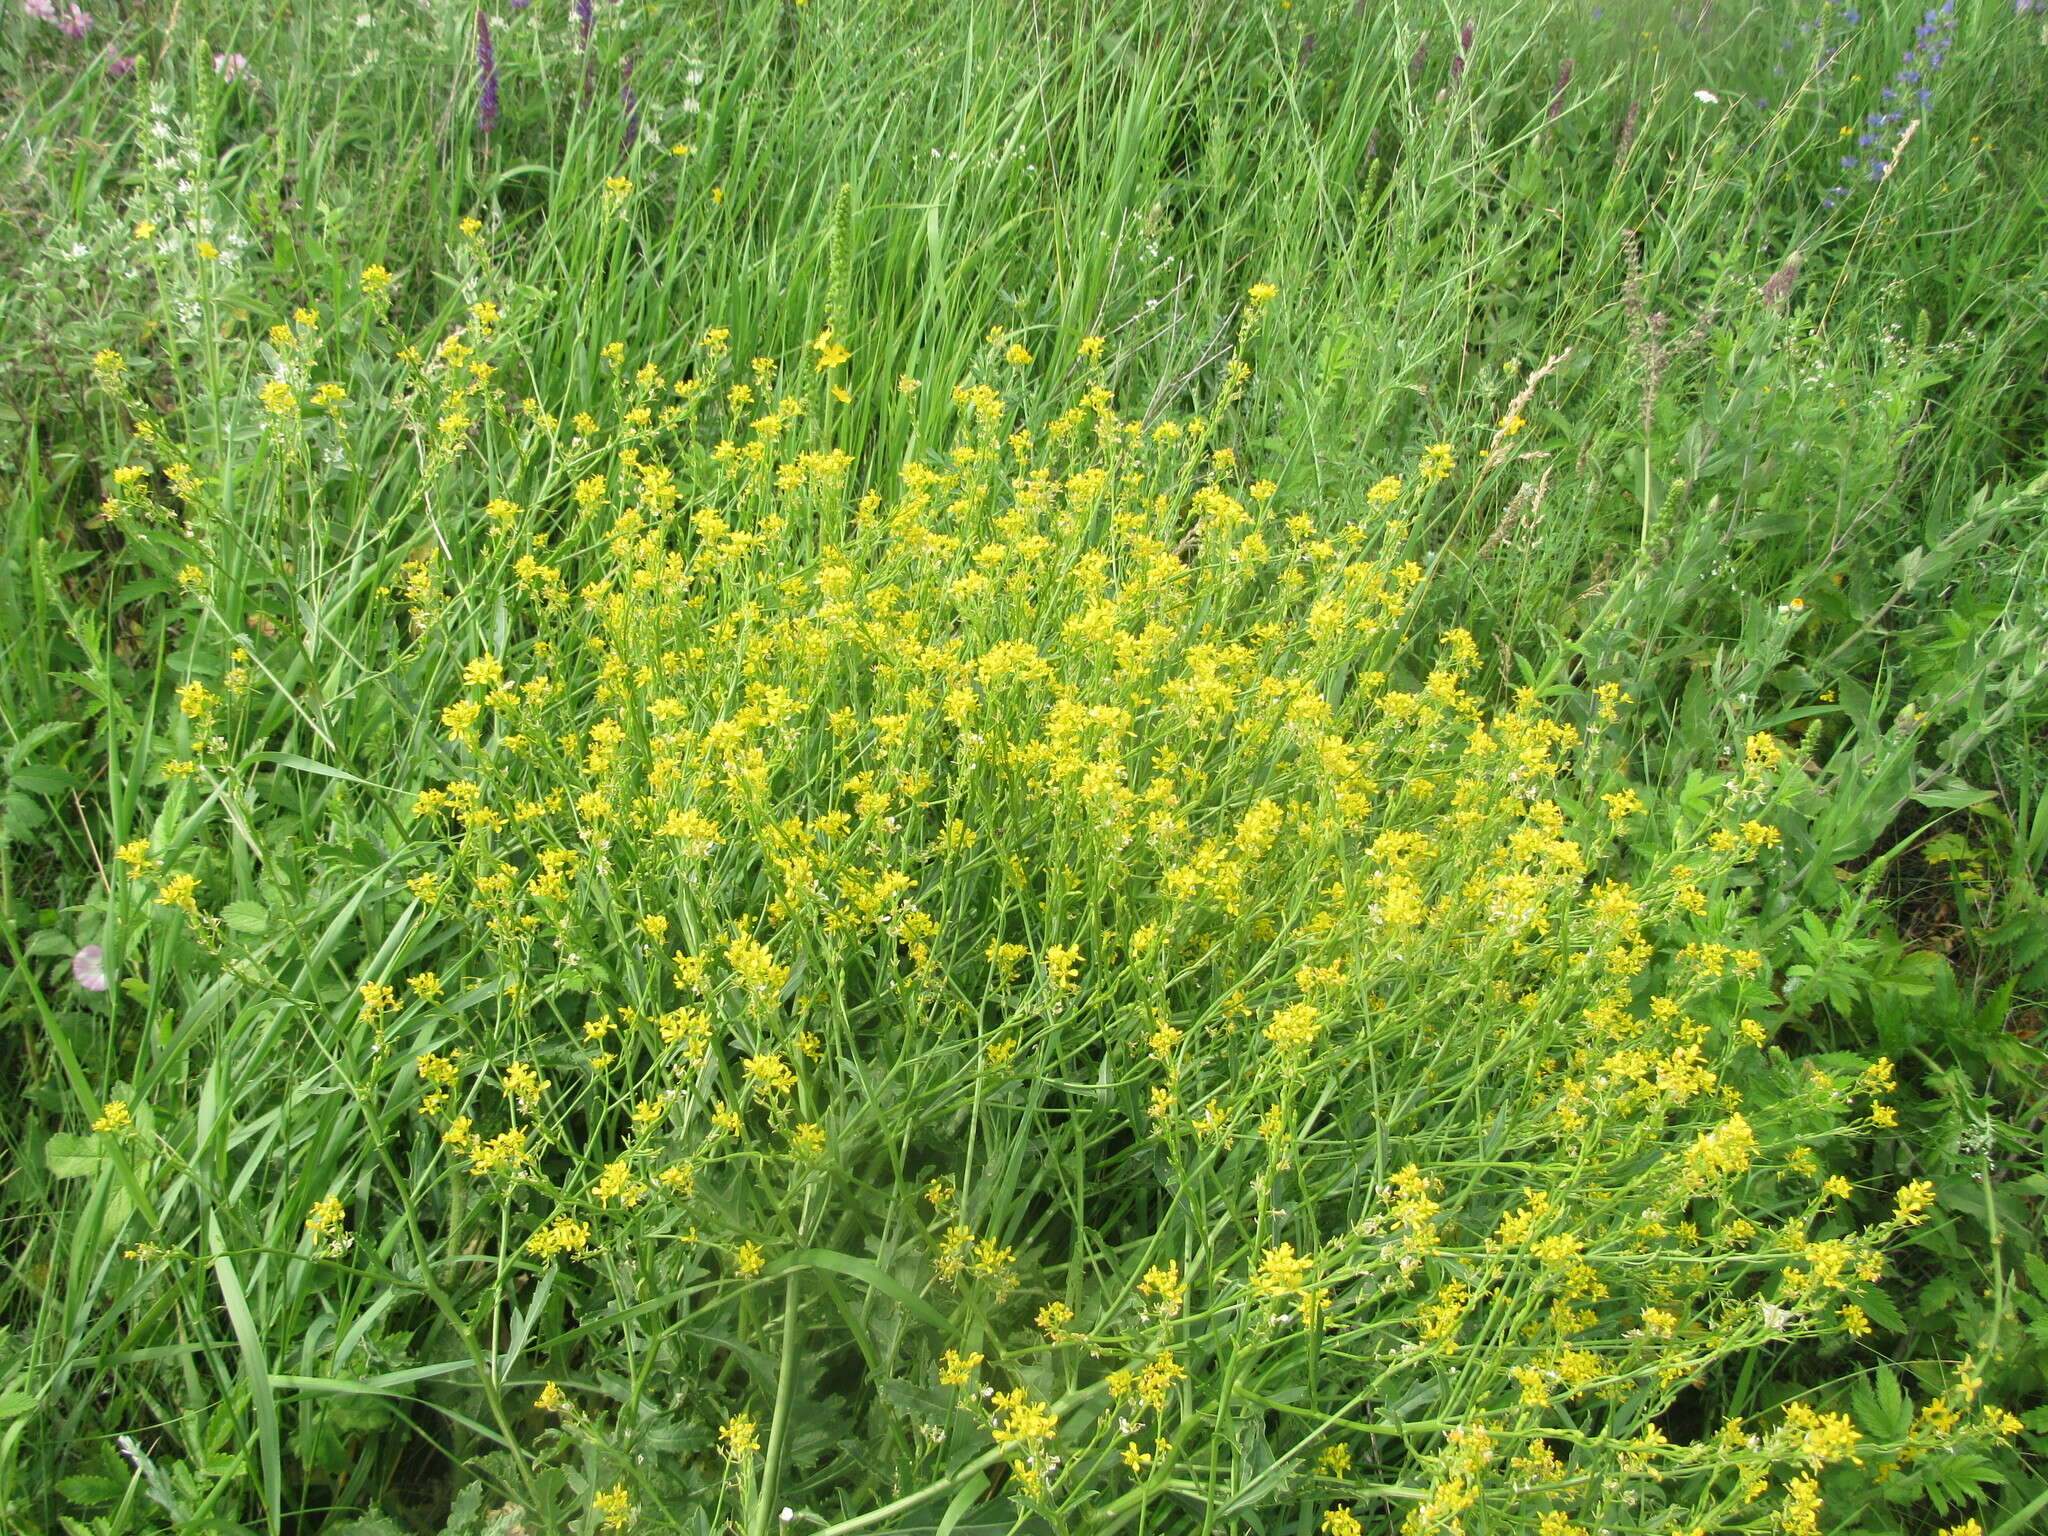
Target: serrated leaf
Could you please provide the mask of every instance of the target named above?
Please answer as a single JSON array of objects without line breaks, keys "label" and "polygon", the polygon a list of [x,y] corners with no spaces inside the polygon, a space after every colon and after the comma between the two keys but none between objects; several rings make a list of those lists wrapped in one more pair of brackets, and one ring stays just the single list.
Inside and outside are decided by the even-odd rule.
[{"label": "serrated leaf", "polygon": [[222,908],[219,915],[224,923],[236,932],[253,935],[259,935],[267,931],[269,920],[268,909],[258,902],[246,900],[241,900],[228,903]]},{"label": "serrated leaf", "polygon": [[1912,1403],[1894,1370],[1885,1366],[1878,1368],[1868,1383],[1858,1386],[1852,1394],[1852,1407],[1856,1421],[1872,1439],[1883,1441],[1902,1440],[1911,1428],[1913,1413]]},{"label": "serrated leaf", "polygon": [[79,1474],[62,1479],[55,1485],[62,1496],[73,1503],[90,1506],[115,1502],[127,1487],[125,1480],[94,1474]]},{"label": "serrated leaf", "polygon": [[1984,1457],[1972,1451],[1955,1451],[1919,1464],[1924,1480],[1924,1491],[1939,1513],[1945,1516],[1955,1507],[1979,1500],[1984,1484],[2006,1484],[2007,1478]]},{"label": "serrated leaf", "polygon": [[1890,1332],[1897,1333],[1906,1331],[1905,1320],[1890,1297],[1880,1289],[1872,1288],[1858,1298],[1858,1303],[1874,1323]]},{"label": "serrated leaf", "polygon": [[482,1500],[482,1482],[471,1482],[463,1487],[452,1500],[447,1518],[441,1536],[469,1536],[479,1516]]},{"label": "serrated leaf", "polygon": [[33,794],[50,794],[59,793],[70,787],[74,781],[72,776],[61,771],[42,767],[22,767],[14,770],[11,776],[12,786],[18,790]]},{"label": "serrated leaf", "polygon": [[102,1161],[101,1151],[93,1136],[74,1133],[55,1133],[49,1137],[44,1150],[45,1165],[52,1175],[59,1178],[88,1177],[97,1173]]}]

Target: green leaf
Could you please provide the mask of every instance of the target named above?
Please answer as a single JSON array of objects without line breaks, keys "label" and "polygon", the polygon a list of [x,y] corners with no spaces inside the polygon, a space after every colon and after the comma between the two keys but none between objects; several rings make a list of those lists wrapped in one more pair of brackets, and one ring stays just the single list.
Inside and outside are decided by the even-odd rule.
[{"label": "green leaf", "polygon": [[94,1136],[74,1133],[54,1133],[45,1144],[44,1161],[50,1173],[59,1178],[88,1177],[97,1173],[102,1163],[102,1151]]},{"label": "green leaf", "polygon": [[230,1256],[221,1250],[223,1243],[217,1220],[209,1217],[206,1240],[215,1251],[212,1264],[222,1301],[244,1359],[257,1431],[259,1464],[262,1477],[266,1521],[273,1536],[280,1536],[283,1501],[283,1470],[280,1423],[272,1390],[262,1334],[249,1307],[241,1281]]},{"label": "green leaf", "polygon": [[1876,1325],[1896,1334],[1906,1331],[1906,1321],[1886,1292],[1873,1287],[1858,1297],[1857,1302]]},{"label": "green leaf", "polygon": [[34,1410],[38,1405],[38,1398],[33,1394],[18,1390],[0,1391],[0,1423],[19,1417]]},{"label": "green leaf", "polygon": [[1911,798],[1920,805],[1932,808],[1956,808],[1977,805],[1994,798],[1994,791],[1974,788],[1954,775],[1948,775],[1933,786],[1915,793]]},{"label": "green leaf", "polygon": [[1869,1383],[1857,1387],[1852,1395],[1852,1407],[1857,1422],[1872,1439],[1888,1441],[1903,1439],[1910,1429],[1913,1416],[1913,1406],[1895,1371],[1887,1365],[1878,1369]]},{"label": "green leaf", "polygon": [[240,933],[258,935],[267,931],[269,920],[268,910],[260,903],[248,900],[238,900],[227,904],[221,909],[220,916],[227,926]]},{"label": "green leaf", "polygon": [[63,1497],[74,1503],[91,1506],[115,1502],[128,1487],[125,1480],[94,1474],[81,1474],[62,1479],[56,1484],[57,1490]]},{"label": "green leaf", "polygon": [[482,1499],[482,1483],[473,1481],[462,1488],[453,1498],[441,1536],[470,1536],[480,1514]]},{"label": "green leaf", "polygon": [[59,793],[70,787],[74,781],[71,775],[52,769],[36,767],[24,767],[15,770],[10,777],[14,788],[28,793],[45,795]]}]

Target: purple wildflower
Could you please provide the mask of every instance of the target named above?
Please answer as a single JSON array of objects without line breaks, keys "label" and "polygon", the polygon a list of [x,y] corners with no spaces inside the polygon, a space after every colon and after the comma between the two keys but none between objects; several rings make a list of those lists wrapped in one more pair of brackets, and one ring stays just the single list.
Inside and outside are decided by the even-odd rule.
[{"label": "purple wildflower", "polygon": [[68,37],[75,39],[84,37],[92,28],[94,24],[93,17],[79,7],[76,3],[72,3],[57,19],[56,23],[59,29]]},{"label": "purple wildflower", "polygon": [[478,126],[481,133],[488,134],[495,130],[499,117],[499,80],[493,41],[486,13],[480,6],[476,13],[477,35],[476,53],[480,87]]},{"label": "purple wildflower", "polygon": [[116,53],[112,45],[109,45],[103,56],[107,74],[110,78],[119,79],[127,77],[134,72],[139,61],[138,56],[123,56]]},{"label": "purple wildflower", "polygon": [[216,53],[213,59],[214,69],[224,82],[233,83],[247,78],[253,85],[255,79],[246,56],[240,53]]},{"label": "purple wildflower", "polygon": [[71,960],[71,972],[74,980],[80,987],[93,992],[104,992],[108,990],[109,982],[104,966],[104,954],[102,946],[93,943],[79,949]]},{"label": "purple wildflower", "polygon": [[1473,24],[1468,21],[1462,28],[1459,35],[1458,51],[1454,55],[1451,65],[1451,77],[1454,81],[1461,78],[1465,68],[1474,33]]},{"label": "purple wildflower", "polygon": [[1573,75],[1574,63],[1573,58],[1567,58],[1562,64],[1548,109],[1545,121],[1553,121],[1560,115],[1565,92]]},{"label": "purple wildflower", "polygon": [[1619,132],[1616,153],[1617,161],[1626,157],[1636,135],[1640,108],[1637,101],[1631,100]]},{"label": "purple wildflower", "polygon": [[574,0],[574,8],[579,30],[578,42],[580,48],[588,45],[594,26],[594,9],[591,0]]},{"label": "purple wildflower", "polygon": [[24,0],[23,7],[25,14],[31,19],[53,24],[57,22],[57,14],[52,0]]}]

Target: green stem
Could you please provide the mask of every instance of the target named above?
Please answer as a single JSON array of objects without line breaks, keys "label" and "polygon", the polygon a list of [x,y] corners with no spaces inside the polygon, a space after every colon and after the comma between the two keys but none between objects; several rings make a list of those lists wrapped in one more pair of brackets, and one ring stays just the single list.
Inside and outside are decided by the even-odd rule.
[{"label": "green stem", "polygon": [[773,1527],[773,1511],[782,1452],[787,1433],[790,1401],[793,1395],[799,1331],[797,1316],[799,1270],[793,1266],[785,1280],[782,1346],[775,1401],[753,1517],[749,1527],[750,1536],[767,1536]]},{"label": "green stem", "polygon": [[[812,1536],[845,1536],[888,1520],[933,1499],[955,1491],[1005,1458],[1008,1449],[999,1444],[947,1477],[863,1514],[833,1524],[814,1532]],[[1107,1383],[1099,1382],[1068,1393],[1053,1404],[1055,1416],[1063,1416],[1082,1403],[1102,1392]]]}]

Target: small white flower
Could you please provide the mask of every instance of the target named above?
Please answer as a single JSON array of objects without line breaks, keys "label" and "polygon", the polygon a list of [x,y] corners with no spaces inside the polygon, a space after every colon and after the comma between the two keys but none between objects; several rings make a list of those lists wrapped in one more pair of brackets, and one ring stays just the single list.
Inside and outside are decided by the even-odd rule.
[{"label": "small white flower", "polygon": [[1694,92],[1695,99],[1705,104],[1719,104],[1719,98],[1709,90],[1701,89]]}]

